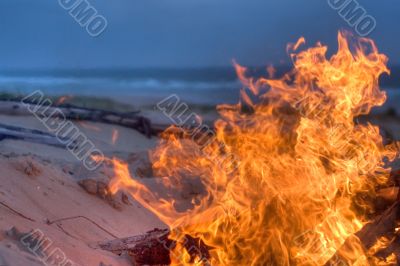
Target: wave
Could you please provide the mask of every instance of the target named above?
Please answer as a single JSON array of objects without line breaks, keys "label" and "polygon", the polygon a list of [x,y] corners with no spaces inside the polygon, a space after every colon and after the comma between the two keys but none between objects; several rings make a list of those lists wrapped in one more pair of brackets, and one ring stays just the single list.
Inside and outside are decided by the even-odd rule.
[{"label": "wave", "polygon": [[[11,75],[0,75],[0,91],[26,94],[39,89],[45,93],[51,95],[79,95],[109,97],[116,99],[122,99],[126,97],[147,96],[151,97],[155,95],[160,97],[175,93],[191,101],[213,104],[228,102],[230,103],[237,102],[239,95],[239,90],[242,84],[236,79],[212,79],[208,80],[205,78],[199,79],[153,78],[143,77],[145,78],[135,77],[107,76],[103,77],[99,76],[60,76],[40,75],[36,76],[30,75],[25,76]],[[374,112],[378,113],[387,111],[389,108],[394,109],[400,113],[400,89],[387,88],[388,98],[384,106],[378,108],[374,108]]]},{"label": "wave", "polygon": [[229,81],[224,80],[218,81],[199,81],[177,80],[161,80],[149,78],[143,79],[128,79],[92,77],[32,77],[20,77],[0,76],[0,89],[9,91],[26,92],[33,90],[40,89],[45,90],[50,93],[57,94],[74,93],[78,92],[87,94],[93,92],[111,93],[115,93],[116,89],[121,94],[133,92],[136,93],[146,89],[146,92],[150,92],[149,90],[159,91],[184,90],[205,90],[228,89],[237,89],[240,85],[239,81],[235,80]]}]

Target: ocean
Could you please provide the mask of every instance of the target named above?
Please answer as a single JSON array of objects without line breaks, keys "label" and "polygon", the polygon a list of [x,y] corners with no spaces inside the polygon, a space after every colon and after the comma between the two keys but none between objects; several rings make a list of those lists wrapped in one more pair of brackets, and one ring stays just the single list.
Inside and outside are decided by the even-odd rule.
[{"label": "ocean", "polygon": [[[190,103],[209,105],[215,105],[223,103],[234,103],[238,102],[241,85],[237,78],[233,67],[225,68],[181,69],[142,69],[120,70],[78,70],[8,71],[0,71],[0,91],[15,93],[26,94],[36,90],[40,90],[49,95],[61,96],[68,95],[77,95],[108,98],[138,106],[145,104],[152,104],[172,94],[176,94],[183,101]],[[375,112],[384,112],[390,107],[400,112],[400,90],[394,88],[393,83],[385,80],[384,88],[388,94],[388,99],[384,107],[376,108]],[[254,69],[253,74],[260,75],[260,69]]]},{"label": "ocean", "polygon": [[216,104],[226,102],[232,103],[237,101],[240,87],[240,83],[237,79],[233,69],[224,68],[222,69],[197,69],[193,70],[169,69],[146,69],[124,70],[87,70],[73,71],[69,70],[61,71],[0,71],[0,91],[7,92],[26,94],[36,90],[40,90],[49,95],[78,95],[110,98],[127,103],[137,104],[138,102],[164,98],[171,94],[175,94],[187,101],[202,104]]}]

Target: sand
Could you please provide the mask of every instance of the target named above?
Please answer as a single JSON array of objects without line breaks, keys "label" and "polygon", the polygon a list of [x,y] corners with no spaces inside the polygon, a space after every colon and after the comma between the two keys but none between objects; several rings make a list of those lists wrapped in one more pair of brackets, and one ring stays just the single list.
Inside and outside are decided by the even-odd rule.
[{"label": "sand", "polygon": [[[65,149],[45,145],[13,140],[2,140],[0,144],[0,204],[0,265],[44,265],[39,256],[27,248],[20,242],[23,234],[33,231],[41,232],[51,243],[46,253],[56,250],[61,252],[76,265],[132,265],[129,257],[125,256],[120,257],[111,253],[97,249],[95,245],[98,241],[110,240],[116,237],[126,237],[140,234],[155,228],[166,228],[158,218],[129,197],[129,202],[125,203],[116,197],[113,203],[96,195],[90,194],[77,183],[81,180],[88,179],[107,181],[113,172],[101,168],[94,172],[89,171]],[[77,123],[76,125],[83,131],[106,156],[116,156],[128,160],[134,168],[146,163],[147,151],[156,145],[156,138],[149,139],[134,130],[120,127],[96,123]],[[8,116],[0,115],[2,123],[47,131],[42,124],[32,116]],[[116,143],[112,144],[112,134],[116,129],[120,133]],[[47,265],[60,265],[55,262],[46,261]],[[60,219],[65,219],[59,222],[52,222]]]}]

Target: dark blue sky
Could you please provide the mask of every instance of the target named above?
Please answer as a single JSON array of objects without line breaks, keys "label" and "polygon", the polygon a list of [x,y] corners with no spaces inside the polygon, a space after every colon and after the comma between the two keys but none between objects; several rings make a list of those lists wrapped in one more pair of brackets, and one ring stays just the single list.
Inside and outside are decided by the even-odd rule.
[{"label": "dark blue sky", "polygon": [[[60,7],[57,0],[0,0],[0,68],[62,68],[183,67],[228,66],[233,58],[245,65],[263,65],[271,63],[276,64],[283,60],[287,60],[285,49],[287,43],[292,42],[302,35],[306,37],[308,44],[314,43],[318,40],[335,46],[337,29],[350,29],[346,22],[328,5],[326,0],[89,0],[108,21],[108,28],[100,37],[93,38],[71,18],[67,11]],[[400,63],[400,14],[400,0],[358,0],[370,14],[376,18],[377,26],[371,37],[375,39],[381,51],[389,55],[392,64]]]}]

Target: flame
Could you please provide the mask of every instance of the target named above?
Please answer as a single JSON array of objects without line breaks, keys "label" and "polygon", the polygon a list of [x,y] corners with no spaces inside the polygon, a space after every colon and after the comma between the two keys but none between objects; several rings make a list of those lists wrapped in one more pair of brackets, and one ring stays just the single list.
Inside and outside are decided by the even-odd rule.
[{"label": "flame", "polygon": [[86,129],[98,132],[102,131],[101,130],[101,128],[97,126],[92,123],[90,123],[83,121],[78,121],[77,123],[84,128],[86,128]]},{"label": "flame", "polygon": [[112,129],[112,135],[111,142],[114,146],[119,137],[119,131],[116,129]]},{"label": "flame", "polygon": [[274,78],[276,73],[276,69],[271,65],[270,64],[267,68],[268,77],[270,78]]},{"label": "flame", "polygon": [[[238,105],[218,107],[221,117],[215,123],[215,135],[207,146],[200,146],[193,137],[178,138],[175,134],[165,134],[159,145],[151,154],[154,171],[159,178],[157,182],[165,188],[166,194],[153,191],[131,176],[126,162],[113,158],[115,176],[111,183],[111,191],[125,190],[158,216],[172,231],[172,238],[177,239],[186,234],[199,238],[211,249],[208,264],[216,265],[324,265],[346,241],[353,241],[352,256],[358,259],[354,265],[365,265],[369,256],[362,248],[353,234],[369,221],[373,211],[372,201],[375,196],[375,188],[388,180],[390,169],[386,167],[385,160],[394,160],[397,152],[392,146],[384,146],[377,125],[355,123],[356,116],[369,113],[372,108],[384,104],[387,95],[379,88],[378,80],[381,74],[390,72],[386,67],[387,57],[379,53],[373,41],[365,38],[353,40],[349,34],[338,32],[338,52],[327,59],[327,47],[319,43],[315,47],[295,52],[306,41],[302,38],[289,48],[293,62],[293,70],[279,79],[246,77],[246,68],[236,65],[238,76],[247,90],[242,90],[242,101]],[[185,189],[185,182],[199,180],[203,191],[192,198],[189,206],[182,207],[177,194]],[[177,265],[188,265],[188,254],[181,248],[182,255],[172,261]],[[247,106],[253,112],[243,112],[243,105]]]},{"label": "flame", "polygon": [[61,105],[65,103],[67,101],[73,98],[73,96],[69,95],[64,95],[66,96],[62,96],[57,99],[56,104],[57,105]]},{"label": "flame", "polygon": [[390,239],[384,236],[381,236],[372,247],[368,250],[367,255],[369,255],[375,266],[376,265],[398,265],[396,255],[393,253],[390,254],[385,258],[374,257],[373,255],[380,251],[385,249],[386,248],[395,240],[394,238]]}]

